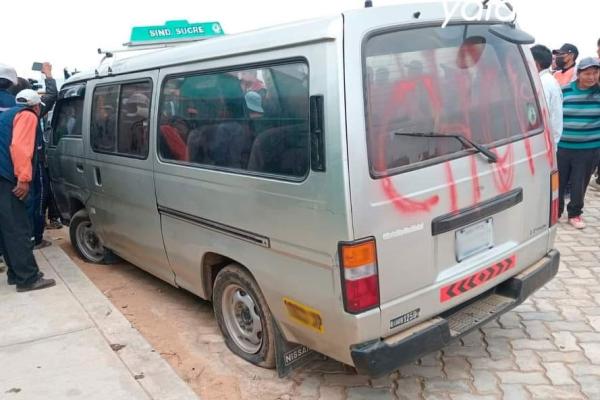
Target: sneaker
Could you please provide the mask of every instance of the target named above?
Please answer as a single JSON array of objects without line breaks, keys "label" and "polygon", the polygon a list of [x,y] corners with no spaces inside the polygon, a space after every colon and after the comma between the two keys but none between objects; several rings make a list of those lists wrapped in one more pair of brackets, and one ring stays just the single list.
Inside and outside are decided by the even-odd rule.
[{"label": "sneaker", "polygon": [[36,245],[34,246],[34,250],[36,250],[43,249],[43,248],[51,246],[53,244],[49,241],[44,239],[42,239],[42,241]]},{"label": "sneaker", "polygon": [[51,287],[56,285],[56,283],[54,279],[47,279],[42,277],[38,277],[36,281],[29,285],[17,285],[16,291],[18,292],[22,292],[33,291]]},{"label": "sneaker", "polygon": [[569,218],[568,223],[571,225],[576,229],[584,229],[586,226],[585,222],[584,222],[580,216],[577,217]]},{"label": "sneaker", "polygon": [[57,229],[61,229],[63,226],[60,220],[58,219],[54,220],[50,220],[46,226],[46,229],[51,230]]}]

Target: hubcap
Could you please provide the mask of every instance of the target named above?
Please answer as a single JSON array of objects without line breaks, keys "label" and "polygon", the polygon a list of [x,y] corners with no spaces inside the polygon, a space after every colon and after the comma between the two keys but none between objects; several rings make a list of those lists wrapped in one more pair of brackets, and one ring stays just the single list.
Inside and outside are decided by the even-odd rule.
[{"label": "hubcap", "polygon": [[104,248],[100,240],[96,234],[90,221],[86,221],[79,224],[76,229],[77,245],[85,257],[91,261],[96,263],[102,261],[104,254]]},{"label": "hubcap", "polygon": [[255,354],[261,349],[263,338],[263,329],[259,311],[253,298],[244,289],[237,285],[232,284],[225,289],[222,296],[222,309],[224,321],[229,334],[239,348],[249,354]]}]

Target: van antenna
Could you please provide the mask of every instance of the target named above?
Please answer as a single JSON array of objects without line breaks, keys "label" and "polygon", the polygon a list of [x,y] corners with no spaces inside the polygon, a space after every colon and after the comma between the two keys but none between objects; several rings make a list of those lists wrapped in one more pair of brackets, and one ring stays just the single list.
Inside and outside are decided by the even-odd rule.
[{"label": "van antenna", "polygon": [[372,0],[366,0],[364,6],[366,8],[371,8],[373,5]]}]

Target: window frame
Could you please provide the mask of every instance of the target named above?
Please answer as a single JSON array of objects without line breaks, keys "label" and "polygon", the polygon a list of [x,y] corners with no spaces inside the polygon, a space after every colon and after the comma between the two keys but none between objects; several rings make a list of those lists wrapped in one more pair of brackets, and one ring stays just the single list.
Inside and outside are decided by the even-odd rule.
[{"label": "window frame", "polygon": [[[390,168],[385,171],[380,172],[375,170],[373,161],[369,155],[368,106],[367,100],[368,86],[367,67],[366,63],[367,45],[370,39],[376,36],[392,33],[419,29],[440,28],[439,24],[429,22],[421,24],[413,24],[406,26],[397,26],[378,29],[369,32],[363,37],[361,45],[361,57],[363,97],[363,103],[365,136],[369,173],[372,179],[378,180],[418,170],[462,158],[477,153],[477,149],[464,149],[460,151],[407,165],[394,168]],[[512,143],[527,139],[544,133],[544,124],[542,120],[541,127],[531,131],[495,141],[484,146],[489,149],[500,147]],[[527,76],[533,92],[539,116],[542,117],[542,110],[539,97],[537,96],[535,80],[533,78],[532,72],[523,49],[523,45],[513,44],[517,49],[526,69]],[[451,22],[447,26],[493,26],[495,23],[485,22],[464,22]]]},{"label": "window frame", "polygon": [[[152,101],[154,86],[153,78],[147,77],[148,78],[129,79],[131,80],[109,82],[100,84],[94,86],[91,96],[91,106],[89,126],[90,131],[89,138],[89,145],[93,153],[98,154],[108,155],[138,160],[147,160],[150,154],[151,132],[152,106]],[[145,155],[136,155],[134,154],[105,151],[95,149],[93,145],[92,134],[92,128],[94,104],[94,97],[98,88],[114,86],[118,86],[117,104],[115,124],[116,133],[115,138],[115,149],[118,149],[119,127],[121,108],[122,86],[137,83],[150,83],[150,90],[149,103],[148,107],[149,111],[148,120],[148,147]]]},{"label": "window frame", "polygon": [[308,112],[306,116],[307,130],[306,138],[307,144],[307,167],[304,175],[298,177],[287,175],[276,174],[232,168],[175,160],[171,160],[163,158],[160,153],[160,125],[157,123],[154,130],[155,136],[155,151],[157,159],[161,164],[188,167],[208,171],[223,172],[237,175],[258,177],[290,182],[299,183],[306,181],[311,172],[311,145],[310,141],[311,137],[310,126],[310,79],[311,73],[310,64],[307,58],[302,56],[288,58],[250,63],[237,64],[228,66],[204,69],[196,69],[189,71],[169,74],[165,75],[160,83],[160,90],[158,100],[158,114],[160,114],[164,97],[164,88],[168,80],[179,78],[186,78],[205,75],[211,75],[222,74],[232,72],[240,72],[246,70],[274,67],[283,65],[302,64],[306,66],[307,72],[307,94],[306,99]]}]

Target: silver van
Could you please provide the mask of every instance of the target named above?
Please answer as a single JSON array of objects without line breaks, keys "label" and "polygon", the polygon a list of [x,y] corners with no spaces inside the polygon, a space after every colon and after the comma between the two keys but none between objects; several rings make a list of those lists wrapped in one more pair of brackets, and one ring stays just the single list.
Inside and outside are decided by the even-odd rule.
[{"label": "silver van", "polygon": [[70,222],[71,242],[83,258],[96,263],[109,262],[117,255],[175,286],[212,301],[217,320],[229,349],[249,362],[285,373],[320,353],[355,367],[358,372],[378,377],[439,348],[521,303],[556,274],[560,256],[553,247],[557,218],[558,175],[543,93],[528,46],[534,39],[509,22],[487,18],[473,22],[453,15],[446,27],[447,5],[442,2],[355,10],[337,16],[203,41],[115,62],[110,68],[71,77],[64,85],[53,118],[49,158],[52,181],[62,216]]}]

